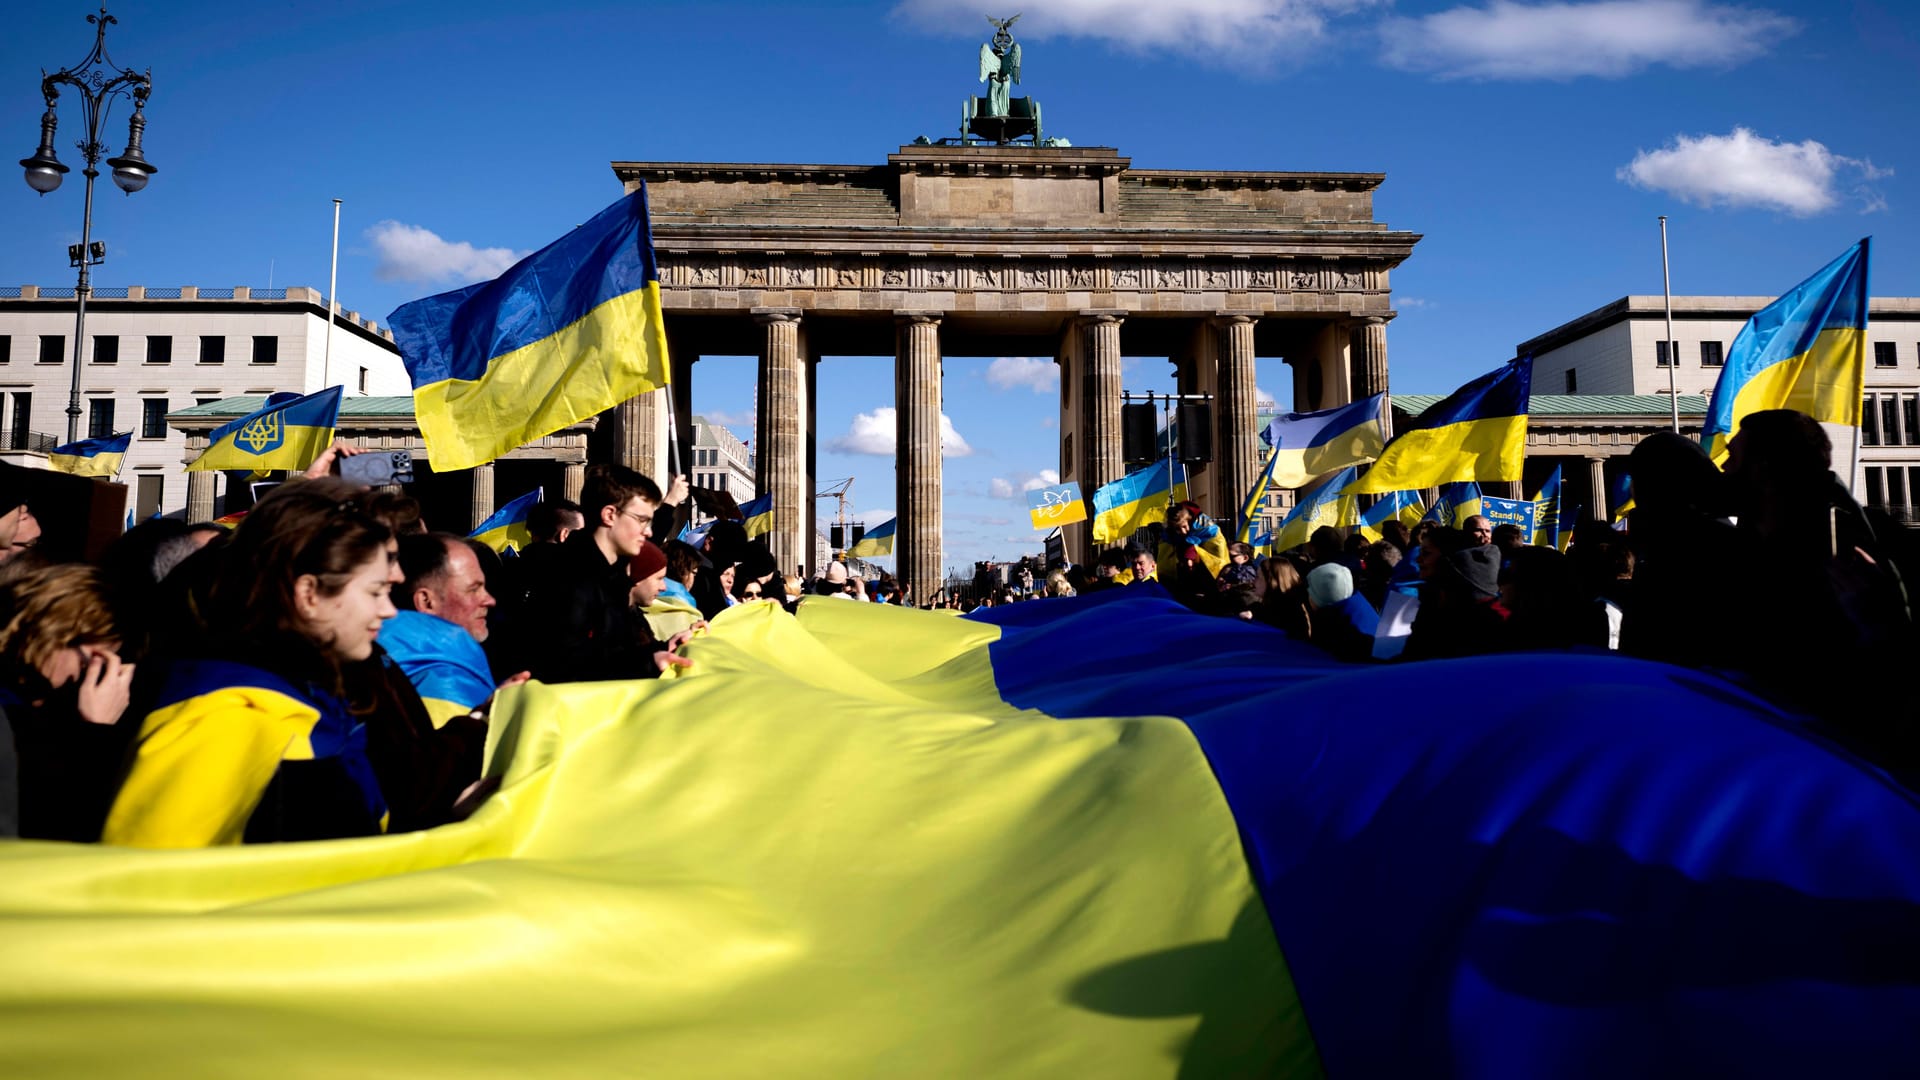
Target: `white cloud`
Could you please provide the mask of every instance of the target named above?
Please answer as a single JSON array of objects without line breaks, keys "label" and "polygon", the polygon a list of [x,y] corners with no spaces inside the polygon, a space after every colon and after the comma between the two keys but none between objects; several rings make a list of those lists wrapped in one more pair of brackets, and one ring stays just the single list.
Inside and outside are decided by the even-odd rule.
[{"label": "white cloud", "polygon": [[1056,469],[1043,469],[1036,473],[1019,472],[1010,478],[994,477],[989,481],[988,494],[991,499],[1012,499],[1029,492],[1060,484],[1059,475]]},{"label": "white cloud", "polygon": [[1458,7],[1415,18],[1395,17],[1382,22],[1383,61],[1390,66],[1460,78],[1567,80],[1584,76],[1620,78],[1658,63],[1677,68],[1727,68],[1765,54],[1773,44],[1798,31],[1798,21],[1768,10],[1706,3],[1702,0],[1601,0],[1597,2],[1524,4],[1508,0],[1491,0],[1484,8]]},{"label": "white cloud", "polygon": [[754,425],[755,419],[753,415],[745,411],[714,410],[710,409],[701,413],[709,422],[733,429],[750,431]]},{"label": "white cloud", "polygon": [[449,282],[470,283],[495,278],[527,254],[504,248],[478,248],[465,241],[451,242],[422,227],[384,219],[367,229],[364,235],[373,246],[377,257],[375,275],[379,280],[431,283]]},{"label": "white cloud", "polygon": [[[896,449],[896,410],[892,407],[881,407],[869,413],[857,413],[846,433],[829,441],[829,449],[844,453],[884,456],[894,456]],[[966,457],[973,453],[972,448],[954,427],[949,417],[943,413],[940,418],[942,457]]]},{"label": "white cloud", "polygon": [[1798,143],[1776,142],[1738,126],[1729,135],[1677,136],[1670,145],[1655,151],[1639,151],[1632,162],[1616,171],[1618,178],[1637,187],[1669,193],[1683,201],[1707,207],[1759,207],[1805,216],[1831,210],[1840,200],[1839,184],[1854,181],[1852,193],[1863,201],[1866,210],[1884,209],[1884,200],[1869,184],[1892,174],[1890,169],[1877,168],[1870,162],[1837,155],[1813,139]]},{"label": "white cloud", "polygon": [[1401,296],[1393,298],[1396,309],[1404,310],[1421,309],[1428,309],[1438,306],[1432,301],[1427,299],[1409,296]]},{"label": "white cloud", "polygon": [[[1179,52],[1204,62],[1239,66],[1262,66],[1278,54],[1302,55],[1324,40],[1329,19],[1377,5],[1383,0],[1153,0],[1051,0],[1044,7],[1028,6],[1021,21],[1013,27],[1016,39],[1031,40],[1062,36],[1094,38],[1139,52]],[[902,0],[893,11],[922,25],[953,32],[991,34],[977,5],[969,0]]]},{"label": "white cloud", "polygon": [[1263,406],[1277,407],[1278,400],[1275,395],[1256,385],[1255,394],[1256,408]]},{"label": "white cloud", "polygon": [[992,361],[985,376],[994,387],[1004,390],[1025,387],[1036,393],[1055,393],[1058,389],[1058,366],[1052,360],[1034,357],[1000,357]]},{"label": "white cloud", "polygon": [[1014,493],[1013,483],[1003,478],[995,477],[989,481],[988,493],[990,498],[999,499],[1005,499],[1013,497]]},{"label": "white cloud", "polygon": [[1021,492],[1028,492],[1047,487],[1058,486],[1060,479],[1057,470],[1051,469],[1042,469],[1038,475],[1026,478],[1021,485]]}]

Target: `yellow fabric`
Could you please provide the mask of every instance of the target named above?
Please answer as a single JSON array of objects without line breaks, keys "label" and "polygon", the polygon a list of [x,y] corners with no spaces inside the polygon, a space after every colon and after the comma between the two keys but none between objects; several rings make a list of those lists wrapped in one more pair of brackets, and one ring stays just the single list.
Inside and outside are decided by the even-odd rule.
[{"label": "yellow fabric", "polygon": [[1099,513],[1092,518],[1091,537],[1095,544],[1107,544],[1123,542],[1132,536],[1138,529],[1163,520],[1168,506],[1188,499],[1188,485],[1183,481],[1172,486],[1171,491],[1155,490],[1138,499]]},{"label": "yellow fabric", "polygon": [[121,470],[126,454],[120,453],[101,453],[90,456],[70,454],[49,453],[48,465],[51,470],[86,477],[112,478]]},{"label": "yellow fabric", "polygon": [[652,605],[643,606],[639,609],[655,638],[663,643],[675,635],[689,628],[703,617],[698,607],[676,597],[661,594]]},{"label": "yellow fabric", "polygon": [[465,705],[449,700],[423,696],[421,700],[431,722],[435,728],[441,728],[454,717],[467,715],[473,711],[474,705]]},{"label": "yellow fabric", "polygon": [[1860,427],[1863,403],[1866,338],[1864,330],[1850,327],[1822,330],[1808,351],[1758,371],[1739,390],[1734,398],[1732,433],[1715,433],[1707,450],[1716,464],[1724,466],[1729,455],[1728,447],[1743,418],[1755,412],[1787,408],[1804,413],[1823,423]]},{"label": "yellow fabric", "polygon": [[1391,443],[1368,471],[1344,488],[1342,494],[1377,494],[1434,487],[1444,483],[1472,481],[1520,481],[1524,465],[1527,417],[1523,415],[1474,420],[1404,432]]},{"label": "yellow fabric", "polygon": [[308,738],[319,715],[313,707],[289,696],[263,688],[236,686],[208,692],[156,711],[146,718],[133,746],[131,768],[103,829],[102,842],[133,847],[184,848],[240,844],[247,822],[283,760],[311,759],[312,751]]},{"label": "yellow fabric", "polygon": [[690,650],[694,674],[657,680],[506,689],[496,707],[489,767],[505,784],[474,819],[421,834],[258,848],[147,852],[33,843],[0,844],[1,1075],[193,1077],[1063,1077],[1318,1075],[1311,1038],[1241,852],[1232,818],[1190,732],[1173,719],[1051,721],[997,703],[982,653],[992,629],[890,606],[809,603],[798,621],[766,603],[730,608]]},{"label": "yellow fabric", "polygon": [[[1217,578],[1222,570],[1230,561],[1230,554],[1225,534],[1217,532],[1213,537],[1196,546],[1197,559],[1210,575]],[[1163,542],[1158,545],[1156,560],[1158,565],[1169,565],[1179,557],[1172,545]]]},{"label": "yellow fabric", "polygon": [[427,443],[430,463],[437,473],[473,467],[669,382],[669,364],[657,282],[610,299],[550,336],[494,358],[485,374],[477,380],[449,379],[415,389],[416,418]]}]

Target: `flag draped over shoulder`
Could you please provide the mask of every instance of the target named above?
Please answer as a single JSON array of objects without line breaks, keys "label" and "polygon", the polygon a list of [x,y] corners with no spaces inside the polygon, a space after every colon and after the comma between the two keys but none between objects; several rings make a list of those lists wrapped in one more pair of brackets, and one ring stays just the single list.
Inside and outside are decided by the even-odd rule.
[{"label": "flag draped over shoulder", "polygon": [[1315,530],[1323,526],[1339,527],[1358,524],[1360,520],[1357,499],[1343,490],[1354,481],[1358,468],[1349,466],[1298,492],[1296,505],[1274,530],[1271,550],[1277,554],[1307,542]]},{"label": "flag draped over shoulder", "polygon": [[773,495],[769,493],[760,496],[740,506],[746,537],[751,538],[770,533],[773,527]]},{"label": "flag draped over shoulder", "polygon": [[414,387],[415,409],[433,468],[439,472],[472,467],[668,383],[670,371],[644,186],[491,281],[409,303],[388,318]]},{"label": "flag draped over shoulder", "polygon": [[504,552],[510,547],[516,550],[524,550],[533,539],[528,526],[528,518],[532,508],[543,500],[543,488],[537,488],[502,506],[471,531],[470,538],[485,544],[497,552]]},{"label": "flag draped over shoulder", "polygon": [[860,540],[849,547],[846,553],[850,556],[863,558],[884,556],[893,554],[897,521],[897,517],[885,522],[866,532]]},{"label": "flag draped over shoulder", "polygon": [[[1680,1062],[1690,1076],[1875,1076],[1916,1054],[1910,929],[1920,920],[1920,807],[1883,776],[1717,676],[1628,659],[1557,653],[1353,668],[1261,625],[1196,616],[1144,585],[997,608],[981,619],[810,598],[795,619],[768,603],[729,608],[688,649],[690,673],[657,680],[508,688],[495,706],[488,770],[503,787],[473,819],[427,832],[336,842],[164,852],[31,842],[0,843],[0,1015],[0,1075],[489,1076],[493,1075],[828,1076],[1625,1076]],[[1434,695],[1446,685],[1499,687],[1486,695]]]},{"label": "flag draped over shoulder", "polygon": [[1121,543],[1145,525],[1164,520],[1167,505],[1188,499],[1184,466],[1179,462],[1162,460],[1097,488],[1091,499],[1093,515],[1091,529],[1092,541],[1097,544]]},{"label": "flag draped over shoulder", "polygon": [[1388,445],[1371,468],[1347,489],[1351,495],[1427,488],[1450,482],[1520,481],[1524,462],[1532,357],[1522,357],[1472,381],[1421,413]]},{"label": "flag draped over shoulder", "polygon": [[1302,488],[1314,478],[1345,467],[1376,460],[1385,444],[1382,416],[1387,398],[1383,392],[1337,408],[1311,413],[1291,413],[1276,417],[1260,435],[1272,451],[1272,483],[1283,488]]},{"label": "flag draped over shoulder", "polygon": [[131,442],[132,432],[88,439],[55,447],[49,454],[48,465],[53,470],[80,476],[111,478],[119,473]]},{"label": "flag draped over shoulder", "polygon": [[1863,397],[1869,293],[1869,238],[1864,238],[1835,260],[1749,319],[1733,340],[1713,392],[1702,429],[1701,441],[1716,464],[1725,464],[1731,440],[1745,415],[1772,409],[1796,409],[1823,423],[1859,427]]},{"label": "flag draped over shoulder", "polygon": [[1383,494],[1372,506],[1362,513],[1358,525],[1360,531],[1371,543],[1385,539],[1381,528],[1388,520],[1397,520],[1410,527],[1421,519],[1425,511],[1424,501],[1418,492],[1408,491],[1399,491]]},{"label": "flag draped over shoulder", "polygon": [[344,389],[336,385],[308,395],[270,402],[255,412],[217,428],[208,435],[208,448],[186,468],[190,471],[225,470],[304,470],[332,444]]}]

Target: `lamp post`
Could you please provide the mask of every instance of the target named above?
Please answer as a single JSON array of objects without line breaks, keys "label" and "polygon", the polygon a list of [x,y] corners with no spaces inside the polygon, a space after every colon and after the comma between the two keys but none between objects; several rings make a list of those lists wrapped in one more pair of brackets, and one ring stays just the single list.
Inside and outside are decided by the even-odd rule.
[{"label": "lamp post", "polygon": [[85,137],[76,144],[85,162],[86,185],[81,243],[69,246],[70,264],[78,268],[76,325],[67,431],[68,443],[78,440],[84,324],[87,298],[90,292],[90,267],[105,261],[105,244],[90,239],[93,189],[101,156],[108,151],[100,138],[101,127],[115,97],[130,96],[134,103],[127,146],[121,156],[106,160],[116,185],[129,194],[143,189],[156,169],[143,158],[141,143],[146,122],[143,109],[151,90],[151,75],[121,68],[108,58],[103,40],[108,26],[118,22],[103,7],[98,15],[87,15],[87,21],[97,27],[94,49],[78,64],[43,77],[42,89],[47,108],[41,120],[41,144],[32,157],[20,160],[28,185],[42,196],[58,188],[69,168],[57,159],[53,142],[57,124],[56,106],[61,83],[73,88],[80,95]]}]

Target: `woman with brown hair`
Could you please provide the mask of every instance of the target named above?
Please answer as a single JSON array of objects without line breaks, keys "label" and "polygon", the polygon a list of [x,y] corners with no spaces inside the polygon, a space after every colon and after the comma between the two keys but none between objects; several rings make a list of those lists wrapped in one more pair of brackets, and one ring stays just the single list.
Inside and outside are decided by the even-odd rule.
[{"label": "woman with brown hair", "polygon": [[1255,612],[1258,620],[1283,631],[1295,639],[1305,641],[1309,636],[1309,620],[1305,580],[1291,561],[1282,556],[1270,556],[1262,562],[1255,587],[1259,599]]},{"label": "woman with brown hair", "polygon": [[134,846],[179,847],[368,835],[384,830],[388,808],[367,756],[366,729],[351,715],[342,696],[342,665],[369,658],[382,623],[395,614],[388,589],[398,575],[388,527],[356,505],[355,486],[327,478],[279,487],[259,503],[236,530],[207,596],[205,656],[175,662],[165,674],[157,705],[146,717],[135,741],[130,769],[105,825],[103,841]]},{"label": "woman with brown hair", "polygon": [[126,708],[135,667],[119,658],[120,639],[100,572],[86,565],[66,564],[36,568],[0,586],[0,714],[11,731],[18,768],[17,819],[14,800],[0,795],[0,818],[10,818],[14,827],[0,825],[0,835],[85,841],[97,838],[112,795],[128,733],[116,726]]}]

